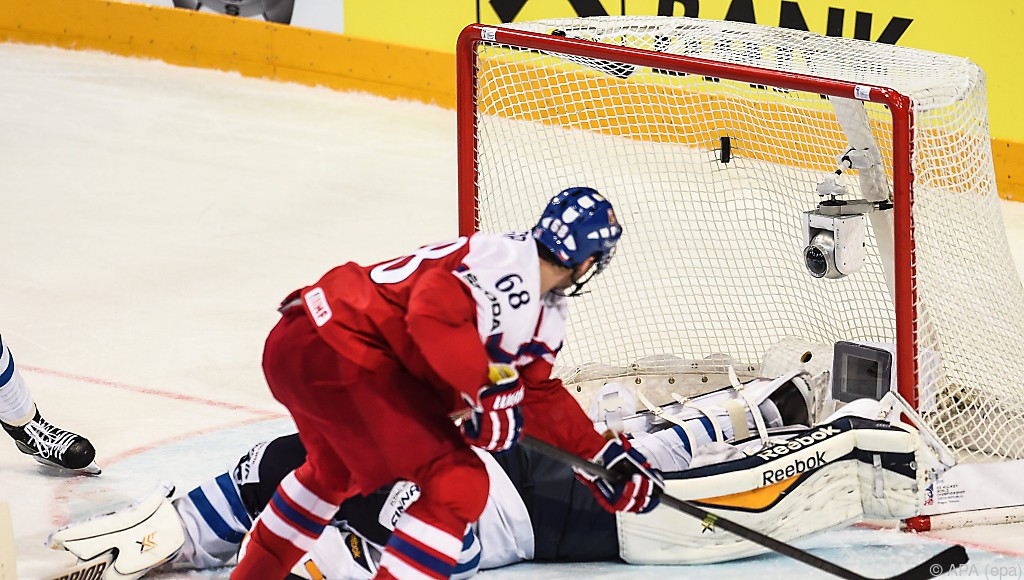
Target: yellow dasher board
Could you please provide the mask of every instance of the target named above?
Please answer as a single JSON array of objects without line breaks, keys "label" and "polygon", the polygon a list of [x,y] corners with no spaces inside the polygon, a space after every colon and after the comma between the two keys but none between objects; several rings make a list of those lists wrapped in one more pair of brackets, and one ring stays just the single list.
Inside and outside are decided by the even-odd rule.
[{"label": "yellow dasher board", "polygon": [[1016,114],[1015,95],[1024,92],[1024,79],[1016,73],[1019,31],[1024,28],[1024,10],[1019,10],[1019,0],[993,0],[982,3],[965,3],[958,0],[791,0],[472,0],[436,0],[428,3],[415,0],[345,0],[345,34],[439,51],[453,52],[455,40],[463,27],[474,22],[496,25],[547,18],[610,15],[663,15],[688,16],[716,20],[737,20],[912,47],[970,58],[984,69],[988,76],[991,134],[996,139],[1024,142],[1024,118]]}]

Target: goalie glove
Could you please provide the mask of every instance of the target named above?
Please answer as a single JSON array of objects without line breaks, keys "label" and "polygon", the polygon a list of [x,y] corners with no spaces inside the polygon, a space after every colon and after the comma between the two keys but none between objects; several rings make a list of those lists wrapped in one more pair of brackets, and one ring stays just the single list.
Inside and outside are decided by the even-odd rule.
[{"label": "goalie glove", "polygon": [[[106,580],[134,580],[173,559],[182,549],[186,541],[184,525],[168,497],[173,494],[174,486],[165,483],[141,500],[120,510],[67,526],[51,533],[47,541],[52,550],[64,549],[75,555],[86,569],[79,568],[60,578],[102,578]],[[94,564],[103,562],[100,558],[108,554],[113,558],[112,565],[93,568]]]},{"label": "goalie glove", "polygon": [[664,488],[664,483],[660,473],[653,469],[645,456],[632,447],[625,435],[619,434],[616,439],[610,440],[592,460],[595,464],[602,465],[619,476],[618,481],[610,482],[588,472],[574,468],[576,477],[593,492],[599,504],[608,512],[619,512],[646,513],[654,509],[660,501],[659,497]]},{"label": "goalie glove", "polygon": [[519,406],[524,397],[524,390],[519,381],[519,374],[513,366],[502,364],[492,364],[489,368],[489,379],[493,384],[481,388],[475,402],[467,395],[462,395],[471,408],[471,415],[460,424],[463,437],[469,444],[491,452],[502,451],[508,449],[519,440],[522,432],[523,416]]}]

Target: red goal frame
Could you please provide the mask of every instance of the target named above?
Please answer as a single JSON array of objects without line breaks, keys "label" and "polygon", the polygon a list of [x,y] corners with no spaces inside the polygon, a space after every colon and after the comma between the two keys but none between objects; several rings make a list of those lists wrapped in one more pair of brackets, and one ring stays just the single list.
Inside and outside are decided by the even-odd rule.
[{"label": "red goal frame", "polygon": [[914,408],[918,407],[918,331],[915,308],[917,303],[913,207],[913,182],[912,163],[914,123],[911,98],[889,88],[734,64],[498,27],[470,24],[459,35],[456,48],[457,75],[458,219],[459,235],[468,235],[478,230],[477,147],[476,114],[476,46],[482,42],[575,55],[685,73],[873,102],[886,105],[892,117],[892,145],[893,175],[896,350],[897,381],[899,392]]}]

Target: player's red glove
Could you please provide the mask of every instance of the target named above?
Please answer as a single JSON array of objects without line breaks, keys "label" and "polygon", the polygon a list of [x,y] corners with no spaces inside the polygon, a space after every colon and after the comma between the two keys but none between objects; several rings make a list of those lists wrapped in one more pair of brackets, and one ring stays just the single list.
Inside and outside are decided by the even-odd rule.
[{"label": "player's red glove", "polygon": [[609,512],[624,511],[636,513],[646,513],[658,506],[660,493],[664,490],[664,482],[658,471],[653,469],[645,456],[634,448],[625,436],[620,434],[616,439],[608,441],[592,461],[607,468],[619,477],[617,481],[610,482],[592,474],[574,468],[577,478],[591,489],[601,506]]},{"label": "player's red glove", "polygon": [[489,379],[493,384],[484,387],[479,391],[476,402],[466,395],[463,397],[470,406],[472,413],[461,425],[463,437],[471,445],[490,451],[502,451],[509,448],[520,439],[523,421],[522,413],[519,406],[524,397],[524,390],[519,381],[519,374],[513,366],[501,364],[492,364],[489,369]]}]

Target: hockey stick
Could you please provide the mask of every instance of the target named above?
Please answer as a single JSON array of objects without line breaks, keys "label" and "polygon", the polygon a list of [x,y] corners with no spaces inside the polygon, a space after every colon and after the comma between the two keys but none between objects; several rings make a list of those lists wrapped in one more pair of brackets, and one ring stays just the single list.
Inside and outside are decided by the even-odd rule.
[{"label": "hockey stick", "polygon": [[[662,504],[700,520],[712,530],[717,527],[783,555],[838,577],[853,580],[874,580],[818,557],[808,552],[711,513],[692,503],[662,493],[660,500]],[[940,552],[926,561],[905,572],[891,577],[885,580],[923,580],[936,577],[966,563],[969,557],[963,546],[954,545]],[[621,477],[605,468],[528,435],[524,435],[520,442],[524,446],[579,469],[585,470],[610,482],[618,481]]]},{"label": "hockey stick", "polygon": [[42,580],[90,580],[103,578],[105,570],[113,564],[113,554],[111,550],[90,560],[79,563],[71,567],[46,577]]}]

